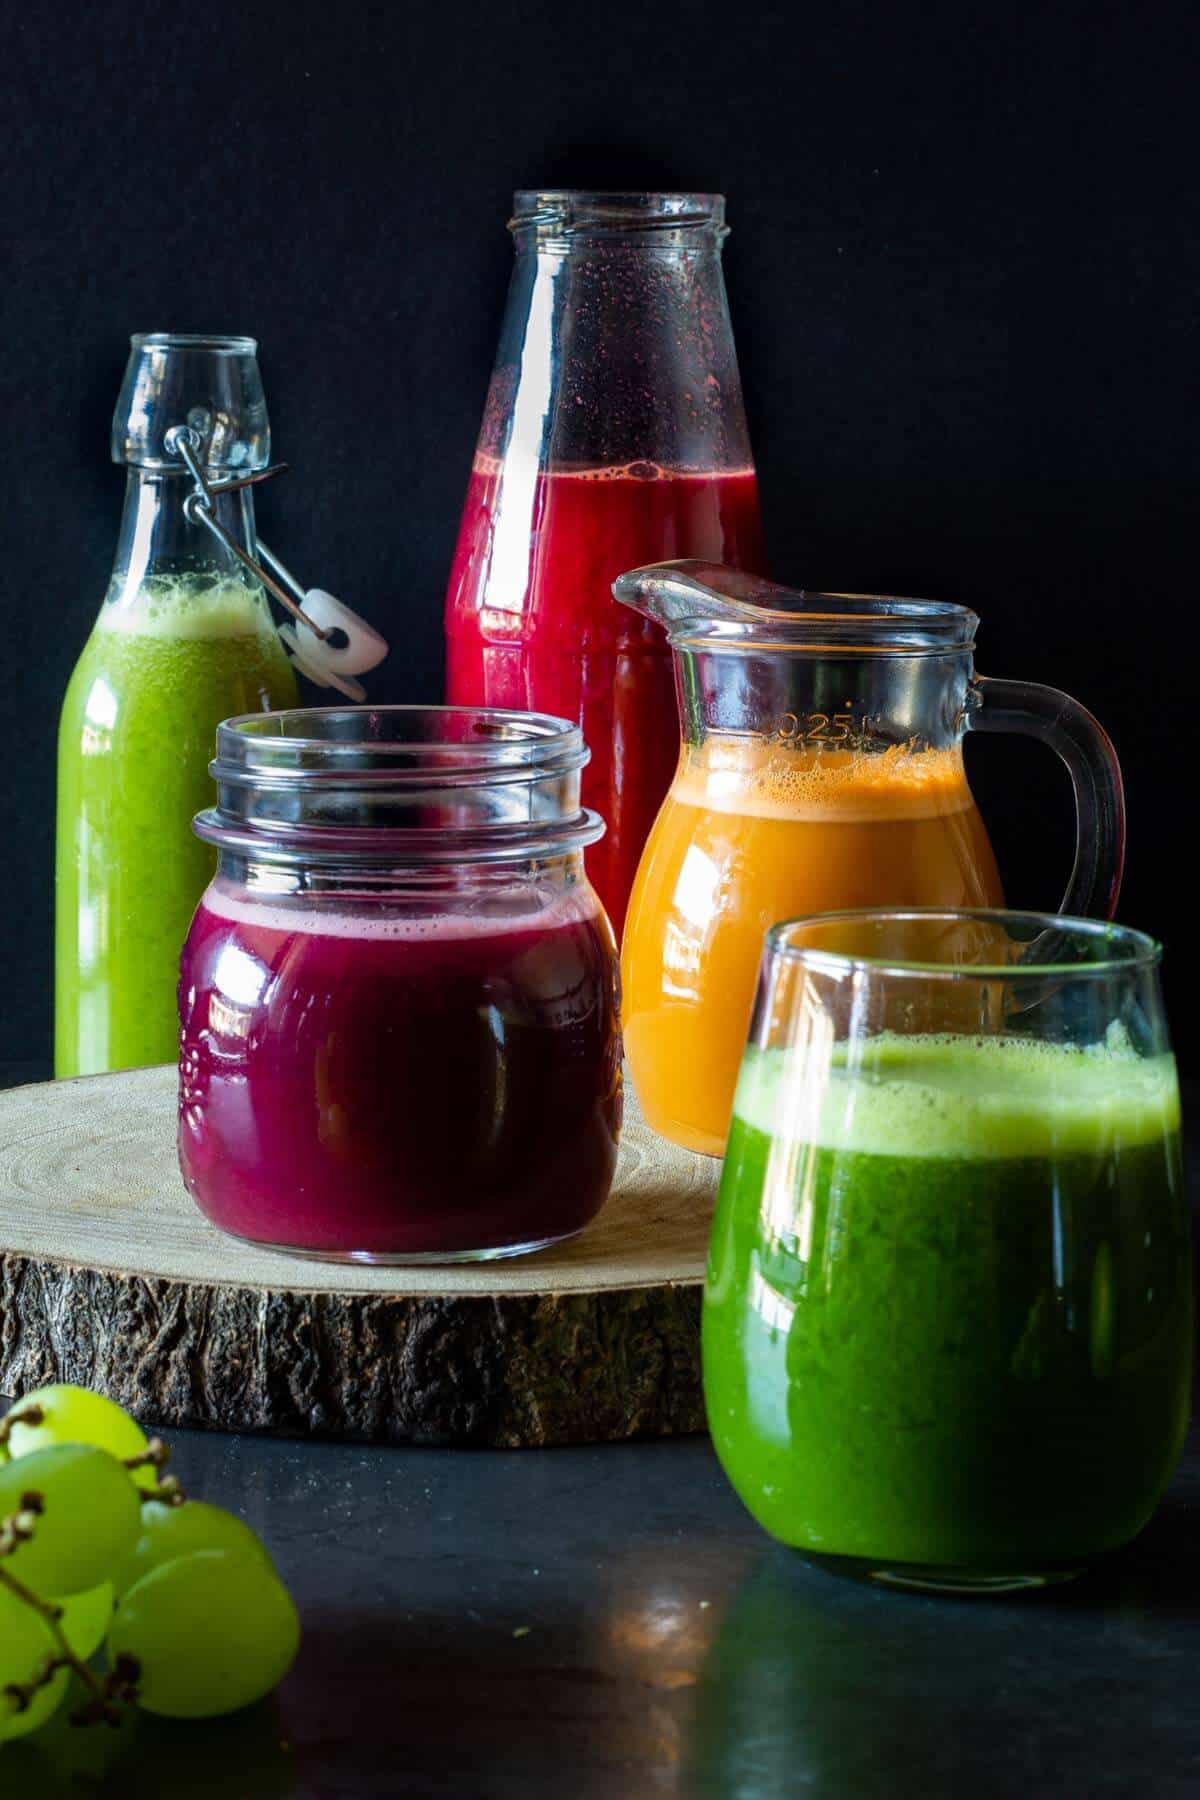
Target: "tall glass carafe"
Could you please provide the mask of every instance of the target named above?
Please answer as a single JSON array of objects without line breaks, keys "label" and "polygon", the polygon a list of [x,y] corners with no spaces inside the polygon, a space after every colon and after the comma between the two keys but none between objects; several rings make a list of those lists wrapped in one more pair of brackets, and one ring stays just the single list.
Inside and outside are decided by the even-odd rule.
[{"label": "tall glass carafe", "polygon": [[678,563],[630,572],[616,584],[620,599],[666,625],[677,664],[683,745],[675,778],[646,847],[631,897],[622,953],[624,1038],[635,1089],[649,1124],[687,1148],[718,1155],[724,1148],[765,931],[785,918],[859,907],[986,908],[1003,904],[992,846],[967,782],[961,745],[967,729],[1032,733],[1058,751],[1073,779],[1077,813],[1076,859],[1064,910],[1112,915],[1123,867],[1124,817],[1121,775],[1111,743],[1091,713],[1057,689],[975,675],[975,613],[947,602],[791,591],[722,569]]},{"label": "tall glass carafe", "polygon": [[[213,852],[192,834],[191,819],[208,801],[216,726],[229,715],[296,704],[297,686],[262,590],[212,532],[184,509],[192,484],[183,463],[163,442],[172,426],[191,426],[207,476],[216,483],[252,474],[269,463],[270,433],[253,338],[151,334],[135,336],[113,422],[112,459],[128,468],[126,496],[110,588],[66,691],[59,732],[56,874],[55,1068],[60,1078],[174,1059],[177,1047],[176,989],[180,949],[193,911],[212,874]],[[216,519],[243,549],[255,553],[254,513],[249,486],[215,494]]]},{"label": "tall glass carafe", "polygon": [[453,703],[539,710],[580,722],[593,756],[583,782],[584,802],[607,819],[607,836],[588,853],[589,873],[619,933],[640,852],[678,760],[673,679],[664,633],[656,623],[615,605],[610,585],[623,570],[652,559],[691,556],[759,570],[762,558],[758,496],[720,260],[726,229],[720,195],[518,192],[512,223],[516,262],[447,596],[448,699]]}]

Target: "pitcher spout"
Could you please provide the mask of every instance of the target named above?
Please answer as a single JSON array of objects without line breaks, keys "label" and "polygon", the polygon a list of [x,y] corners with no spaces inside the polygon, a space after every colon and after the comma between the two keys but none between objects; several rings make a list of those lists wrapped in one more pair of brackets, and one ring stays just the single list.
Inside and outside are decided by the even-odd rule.
[{"label": "pitcher spout", "polygon": [[622,574],[612,586],[615,599],[665,626],[672,644],[696,637],[718,639],[726,636],[774,650],[864,650],[898,653],[964,650],[972,644],[978,619],[970,609],[954,603],[885,595],[834,593],[781,586],[762,577],[706,561],[689,559],[659,562]]},{"label": "pitcher spout", "polygon": [[617,600],[668,628],[698,620],[760,622],[767,611],[793,612],[804,608],[805,595],[754,575],[723,565],[696,559],[677,559],[648,565],[623,574],[614,582],[612,592]]}]

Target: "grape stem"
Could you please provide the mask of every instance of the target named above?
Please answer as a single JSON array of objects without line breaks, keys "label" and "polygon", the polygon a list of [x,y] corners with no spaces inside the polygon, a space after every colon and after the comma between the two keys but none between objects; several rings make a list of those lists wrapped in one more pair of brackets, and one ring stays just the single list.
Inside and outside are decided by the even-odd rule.
[{"label": "grape stem", "polygon": [[145,1467],[163,1468],[169,1460],[170,1454],[169,1448],[161,1438],[155,1437],[148,1441],[145,1450],[135,1457],[123,1459],[123,1466],[128,1470],[133,1471]]},{"label": "grape stem", "polygon": [[155,1501],[170,1507],[176,1507],[183,1504],[187,1496],[182,1486],[176,1477],[171,1476],[162,1481],[154,1489],[143,1492],[142,1504]]},{"label": "grape stem", "polygon": [[36,1426],[42,1424],[45,1416],[43,1410],[37,1405],[23,1408],[15,1407],[0,1421],[0,1449],[7,1446],[13,1425],[20,1423]]},{"label": "grape stem", "polygon": [[[120,1725],[120,1713],[112,1704],[113,1698],[133,1699],[138,1671],[132,1659],[120,1658],[116,1668],[103,1683],[73,1652],[61,1628],[62,1609],[40,1598],[0,1563],[0,1585],[40,1615],[55,1641],[56,1654],[48,1659],[37,1679],[30,1684],[11,1684],[2,1691],[15,1697],[19,1710],[26,1710],[38,1688],[48,1684],[60,1668],[73,1670],[88,1690],[90,1699],[84,1715],[86,1721],[103,1721],[114,1726]],[[23,1495],[23,1511],[0,1520],[0,1558],[7,1557],[33,1536],[35,1519],[42,1509],[39,1494]]]},{"label": "grape stem", "polygon": [[18,1714],[27,1711],[38,1691],[51,1683],[56,1673],[65,1665],[58,1656],[48,1656],[40,1672],[33,1680],[26,1683],[8,1683],[2,1692],[15,1701]]},{"label": "grape stem", "polygon": [[0,1520],[0,1556],[11,1555],[21,1543],[26,1542],[33,1536],[37,1517],[42,1511],[41,1496],[33,1492],[22,1495],[21,1508],[18,1512]]},{"label": "grape stem", "polygon": [[[124,1459],[123,1466],[132,1472],[144,1467],[152,1467],[158,1471],[163,1470],[170,1459],[170,1449],[161,1438],[155,1437],[149,1441],[145,1450],[136,1457]],[[161,1478],[153,1489],[142,1493],[143,1504],[153,1500],[171,1506],[179,1506],[187,1497],[177,1477],[169,1476]]]}]

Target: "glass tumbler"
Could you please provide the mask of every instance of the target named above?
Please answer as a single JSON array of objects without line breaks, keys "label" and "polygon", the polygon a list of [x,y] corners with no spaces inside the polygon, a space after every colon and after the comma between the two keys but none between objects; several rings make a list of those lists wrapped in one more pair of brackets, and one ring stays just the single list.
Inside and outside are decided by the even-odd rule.
[{"label": "glass tumbler", "polygon": [[711,1240],[703,1313],[704,1384],[710,1427],[721,1462],[748,1509],[773,1536],[848,1571],[903,1586],[952,1591],[1003,1590],[1063,1579],[1136,1536],[1154,1512],[1178,1460],[1189,1415],[1193,1297],[1177,1079],[1160,995],[1160,948],[1142,933],[1096,921],[1003,911],[840,912],[776,925],[768,934]]}]

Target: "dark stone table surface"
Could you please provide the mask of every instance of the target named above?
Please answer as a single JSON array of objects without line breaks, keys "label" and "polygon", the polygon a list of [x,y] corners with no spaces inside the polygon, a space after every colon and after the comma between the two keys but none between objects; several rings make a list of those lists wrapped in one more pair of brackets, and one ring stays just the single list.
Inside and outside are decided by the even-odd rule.
[{"label": "dark stone table surface", "polygon": [[1164,1800],[1200,1794],[1200,1438],[1196,1432],[1159,1516],[1130,1550],[1076,1584],[1016,1600],[954,1601],[879,1591],[812,1568],[767,1540],[741,1508],[703,1438],[557,1451],[387,1450],[180,1432],[174,1462],[189,1491],[237,1509],[264,1535],[301,1609],[305,1635],[298,1664],[274,1699],[235,1719],[197,1727],[148,1722],[118,1733],[58,1729],[26,1746],[0,1749],[0,1795],[18,1800],[100,1795],[139,1800],[460,1796],[464,1800],[631,1800],[657,1795],[749,1800],[808,1794],[820,1800],[1130,1796]]},{"label": "dark stone table surface", "polygon": [[1112,1565],[1073,1585],[1017,1601],[951,1601],[878,1591],[817,1570],[769,1542],[743,1511],[702,1439],[589,1449],[510,1453],[392,1450],[181,1433],[175,1462],[190,1492],[230,1504],[264,1534],[301,1608],[305,1633],[300,1659],[275,1700],[233,1720],[202,1726],[149,1725],[132,1734],[57,1732],[43,1749],[0,1749],[0,1793],[31,1800],[70,1795],[356,1800],[360,1796],[462,1796],[466,1800],[621,1800],[660,1795],[752,1800],[803,1794],[839,1800],[1014,1796],[1195,1796],[1200,1789],[1200,1442],[1194,1442],[1166,1503],[1140,1541]]}]

